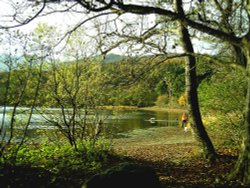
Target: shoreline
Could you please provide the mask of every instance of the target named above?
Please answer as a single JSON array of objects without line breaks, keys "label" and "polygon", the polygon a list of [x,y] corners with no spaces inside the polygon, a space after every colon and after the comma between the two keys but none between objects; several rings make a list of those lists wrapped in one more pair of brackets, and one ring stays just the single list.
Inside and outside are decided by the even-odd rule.
[{"label": "shoreline", "polygon": [[187,110],[186,109],[178,108],[173,108],[159,107],[155,106],[149,107],[145,107],[129,106],[102,106],[97,108],[100,108],[98,109],[113,110],[137,110],[154,111],[171,112],[175,112],[180,113],[187,112]]},{"label": "shoreline", "polygon": [[142,110],[155,111],[170,112],[175,112],[180,113],[187,112],[187,111],[186,109],[176,108],[167,108],[161,107],[154,106],[150,107],[146,107],[138,108]]}]

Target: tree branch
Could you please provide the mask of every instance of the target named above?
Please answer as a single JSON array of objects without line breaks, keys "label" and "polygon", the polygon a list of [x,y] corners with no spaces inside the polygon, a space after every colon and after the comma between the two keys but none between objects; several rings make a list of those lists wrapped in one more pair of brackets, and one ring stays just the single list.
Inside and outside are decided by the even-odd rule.
[{"label": "tree branch", "polygon": [[96,9],[96,5],[95,5],[90,2],[79,0],[74,0],[77,2],[82,6],[88,10],[94,12],[99,12],[104,11],[109,9],[113,6],[114,2],[114,0],[110,0],[110,1],[111,2],[107,3],[103,0],[98,0],[96,1],[103,5],[105,6],[97,8]]},{"label": "tree branch", "polygon": [[119,3],[114,3],[117,7],[125,12],[144,15],[149,14],[157,14],[162,16],[166,16],[174,20],[182,20],[182,24],[183,23],[195,29],[208,34],[216,37],[234,44],[235,45],[240,45],[242,39],[231,34],[221,31],[205,25],[201,23],[198,23],[182,15],[168,10],[155,7],[145,6],[136,5]]},{"label": "tree branch", "polygon": [[23,22],[19,24],[11,26],[0,26],[0,29],[9,29],[19,27],[25,25],[26,25],[38,17],[44,10],[45,9],[47,0],[43,0],[43,4],[41,8],[35,15],[30,18],[28,18]]}]

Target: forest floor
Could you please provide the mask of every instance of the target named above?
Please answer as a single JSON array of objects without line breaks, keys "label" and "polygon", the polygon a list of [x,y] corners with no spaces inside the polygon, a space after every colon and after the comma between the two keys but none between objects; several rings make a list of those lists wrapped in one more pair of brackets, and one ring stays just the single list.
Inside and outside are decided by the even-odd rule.
[{"label": "forest floor", "polygon": [[237,159],[238,151],[228,148],[216,148],[219,155],[218,160],[213,164],[211,164],[201,156],[200,148],[195,140],[191,130],[185,133],[181,127],[158,127],[156,128],[152,128],[145,130],[135,130],[125,136],[127,137],[116,139],[114,141],[114,149],[115,153],[124,157],[124,160],[128,160],[150,166],[154,168],[159,176],[162,186],[175,188],[176,187],[244,187],[237,181],[226,181],[225,177],[233,167]]},{"label": "forest floor", "polygon": [[[108,168],[112,167],[117,164],[124,162],[134,162],[153,167],[158,175],[163,188],[219,188],[226,187],[230,188],[243,187],[238,181],[233,181],[229,182],[225,180],[225,176],[233,167],[237,159],[238,152],[234,149],[215,145],[219,156],[218,160],[212,165],[202,157],[200,149],[192,134],[191,130],[184,132],[182,128],[177,126],[170,127],[157,127],[140,130],[135,130],[128,133],[120,135],[120,137],[113,140],[113,151],[108,160],[101,170],[104,171]],[[54,188],[58,187],[73,188],[81,188],[85,181],[95,174],[88,174],[83,170],[71,168],[66,168],[59,173],[55,174],[43,168],[33,168],[28,165],[20,166],[7,166],[0,166],[0,187],[16,188],[37,187],[49,187]],[[214,139],[212,143],[216,143]]]}]

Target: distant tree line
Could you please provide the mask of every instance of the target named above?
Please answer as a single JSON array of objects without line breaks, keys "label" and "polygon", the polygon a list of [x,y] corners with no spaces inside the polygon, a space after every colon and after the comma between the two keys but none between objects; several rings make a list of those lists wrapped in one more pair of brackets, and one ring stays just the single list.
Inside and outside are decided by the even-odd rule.
[{"label": "distant tree line", "polygon": [[[157,100],[160,96],[164,96],[165,100],[157,104],[165,107],[172,104],[178,105],[178,100],[181,95],[183,95],[185,89],[184,76],[184,66],[181,59],[178,59],[166,61],[156,66],[157,62],[152,58],[146,58],[152,60],[149,67],[147,62],[143,62],[146,57],[137,61],[136,58],[125,59],[115,62],[109,63],[93,61],[94,60],[84,59],[68,62],[59,62],[50,67],[48,62],[47,68],[43,71],[42,76],[41,87],[37,101],[38,106],[55,107],[59,107],[55,99],[55,89],[56,87],[58,96],[61,92],[62,101],[66,101],[71,99],[65,97],[64,88],[67,88],[68,92],[72,92],[75,90],[74,83],[79,82],[79,96],[78,101],[84,101],[84,97],[88,96],[97,106],[112,105],[117,106],[122,105],[143,107],[156,105]],[[15,99],[16,90],[20,87],[21,78],[24,77],[29,67],[23,65],[22,68],[16,68],[11,74],[11,94],[6,103],[11,106],[13,105],[13,96]],[[0,73],[1,75],[0,86],[0,104],[4,104],[5,101],[4,96],[8,74],[8,70]],[[20,105],[25,106],[30,106],[30,101],[32,98],[32,83],[36,84],[31,80],[22,101]],[[37,70],[33,68],[31,77],[34,81],[37,76]]]}]

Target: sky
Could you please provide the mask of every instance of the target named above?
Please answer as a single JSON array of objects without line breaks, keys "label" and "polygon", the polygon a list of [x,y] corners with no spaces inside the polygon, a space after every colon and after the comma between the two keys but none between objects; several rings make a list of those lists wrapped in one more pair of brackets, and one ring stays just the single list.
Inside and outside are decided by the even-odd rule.
[{"label": "sky", "polygon": [[[86,19],[86,14],[82,14],[70,12],[66,12],[68,13],[58,13],[44,17],[37,18],[30,23],[21,27],[16,28],[20,31],[28,33],[32,32],[36,28],[39,23],[44,22],[50,26],[55,26],[61,30],[66,31],[73,27],[78,23]],[[4,25],[13,25],[12,15],[15,10],[10,4],[11,1],[7,0],[3,0],[1,1],[0,2],[0,25],[4,23]],[[86,30],[88,35],[92,35],[97,32],[93,29],[93,22],[87,22],[84,26]],[[125,19],[126,21],[131,20],[136,20],[136,16],[132,14],[125,14],[126,18]],[[151,16],[147,16],[148,24],[151,20],[153,22],[155,21],[155,17],[156,16],[152,15]],[[120,54],[121,53],[121,48],[118,48],[114,50],[111,52]],[[102,18],[105,22],[105,18],[103,18],[98,17],[97,21],[101,21]],[[30,13],[33,11],[27,10],[25,10],[26,14]],[[6,18],[10,22],[6,23]],[[118,23],[118,30],[120,26]],[[88,14],[89,17],[92,14]]]},{"label": "sky", "polygon": [[[65,12],[63,13],[56,13],[41,17],[38,17],[27,24],[22,26],[11,29],[12,30],[17,30],[27,34],[34,33],[35,27],[36,29],[38,25],[42,23],[46,23],[46,25],[55,27],[62,33],[64,33],[74,27],[76,24],[85,19],[84,15],[80,14],[75,14],[71,12]],[[15,11],[15,7],[14,9],[12,5],[14,1],[14,3],[20,2],[16,5],[18,6],[22,1],[24,2],[28,0],[1,0],[0,3],[0,25],[9,26],[17,25],[19,23],[16,23],[13,19],[13,14]],[[25,20],[24,19],[28,18],[28,15],[33,14],[32,10],[20,10],[22,14],[17,18]],[[7,45],[3,46],[3,42],[0,46],[0,53],[6,53],[6,46]],[[9,40],[7,39],[5,38],[5,40]]]},{"label": "sky", "polygon": [[[23,32],[28,33],[32,32],[36,28],[39,23],[44,22],[50,26],[55,26],[61,30],[66,31],[73,27],[78,23],[81,21],[86,19],[86,15],[78,13],[66,12],[68,13],[58,13],[51,15],[49,15],[45,17],[37,18],[25,26],[19,27],[17,29]],[[27,0],[1,0],[0,3],[0,25],[4,24],[5,25],[12,24],[13,26],[13,17],[10,15],[13,15],[14,10],[15,10],[11,4],[11,3],[16,2],[15,6],[19,7],[19,5],[23,3],[27,3]],[[199,47],[195,49],[198,52],[203,52],[208,51],[205,49],[210,47],[204,43],[200,45],[198,40],[196,39],[192,41],[195,43],[193,44],[198,44]],[[90,22],[84,26],[87,27],[88,34],[92,35],[95,31],[92,28],[92,26]],[[31,12],[32,14],[32,7],[31,9],[23,10],[19,10],[22,12],[26,13],[26,18]],[[132,19],[134,19],[134,16],[130,14],[126,14],[126,18],[127,20]],[[155,16],[151,15],[152,16],[147,16],[147,19],[152,19],[153,22],[155,20]],[[117,49],[112,52],[120,54],[121,50],[121,49],[117,48]],[[177,47],[174,51],[182,51],[181,47]],[[0,54],[1,52],[1,46],[0,48]],[[8,20],[8,23],[5,21]]]},{"label": "sky", "polygon": [[[42,22],[46,22],[49,25],[60,27],[64,29],[68,28],[68,24],[74,22],[76,22],[80,21],[76,18],[82,19],[81,17],[73,15],[72,13],[54,13],[56,14],[45,16],[47,17],[39,17],[35,19],[31,22],[26,25],[22,26],[17,29],[21,30],[25,32],[29,32],[32,31],[36,27],[38,23]],[[15,12],[15,8],[13,8],[13,2],[16,3],[20,1],[18,0],[1,0],[0,3],[0,24],[3,25],[13,25],[18,24],[13,21],[13,13]],[[20,16],[17,16],[17,18],[22,19],[27,19],[29,15],[34,14],[32,11],[32,6],[30,11],[30,9],[24,10],[21,9],[20,12],[21,12]],[[26,0],[20,0],[23,1],[28,1]],[[18,8],[18,3],[17,6]]]}]

